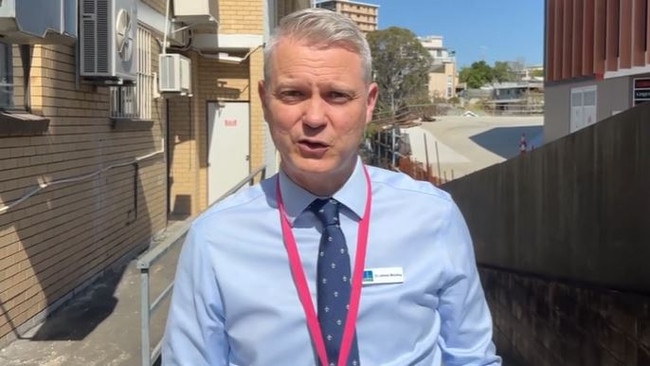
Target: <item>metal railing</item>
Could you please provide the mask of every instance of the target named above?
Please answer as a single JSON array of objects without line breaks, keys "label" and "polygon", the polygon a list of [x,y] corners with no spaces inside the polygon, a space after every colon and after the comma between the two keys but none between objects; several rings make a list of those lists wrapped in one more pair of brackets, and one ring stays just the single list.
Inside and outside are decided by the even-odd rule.
[{"label": "metal railing", "polygon": [[[141,366],[151,366],[161,354],[162,338],[157,343],[153,350],[150,350],[151,346],[150,333],[150,323],[151,315],[171,292],[174,284],[173,280],[156,298],[153,302],[150,302],[149,289],[149,282],[150,276],[149,271],[152,265],[158,260],[177,243],[182,242],[181,237],[186,234],[190,227],[192,220],[188,220],[185,224],[163,243],[156,246],[145,252],[137,261],[137,267],[140,271],[141,329]],[[211,204],[208,208],[219,202],[228,196],[234,193],[247,184],[252,185],[256,176],[260,173],[260,179],[264,179],[266,174],[266,166],[264,165],[251,172],[248,176],[226,192]]]}]

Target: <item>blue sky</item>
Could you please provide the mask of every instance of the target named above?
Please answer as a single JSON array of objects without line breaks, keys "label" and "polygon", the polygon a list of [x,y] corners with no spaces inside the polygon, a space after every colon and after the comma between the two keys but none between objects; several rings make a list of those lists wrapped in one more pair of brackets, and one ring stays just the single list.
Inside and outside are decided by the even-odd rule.
[{"label": "blue sky", "polygon": [[512,61],[523,60],[526,65],[541,65],[543,60],[543,34],[544,0],[359,0],[357,1],[379,5],[379,28],[383,29],[393,25],[409,29],[419,36],[432,35],[444,36],[444,45],[450,49],[455,50],[458,66],[469,66],[472,62],[484,59],[491,65],[496,61]]}]

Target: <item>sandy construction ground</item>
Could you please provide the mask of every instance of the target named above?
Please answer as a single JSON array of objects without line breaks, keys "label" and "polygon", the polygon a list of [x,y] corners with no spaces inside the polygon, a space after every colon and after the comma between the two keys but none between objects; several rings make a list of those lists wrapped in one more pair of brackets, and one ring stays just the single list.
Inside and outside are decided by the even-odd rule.
[{"label": "sandy construction ground", "polygon": [[424,122],[419,126],[402,129],[402,133],[407,135],[411,146],[412,157],[419,162],[431,164],[434,174],[448,179],[457,178],[492,165],[502,162],[519,154],[519,143],[523,133],[529,149],[542,145],[543,127],[543,116],[464,117],[460,116],[441,116],[434,122]]}]

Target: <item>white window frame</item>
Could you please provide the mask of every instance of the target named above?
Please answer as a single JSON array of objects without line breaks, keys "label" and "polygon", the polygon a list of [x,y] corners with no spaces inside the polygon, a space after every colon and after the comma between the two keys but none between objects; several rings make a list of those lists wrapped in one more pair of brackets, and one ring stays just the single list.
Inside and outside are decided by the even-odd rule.
[{"label": "white window frame", "polygon": [[154,95],[153,96],[156,75],[153,71],[152,61],[153,55],[153,36],[152,32],[142,26],[138,26],[137,35],[137,48],[138,56],[137,79],[135,85],[125,86],[116,86],[110,87],[110,118],[124,118],[149,120],[152,118],[152,114]]}]

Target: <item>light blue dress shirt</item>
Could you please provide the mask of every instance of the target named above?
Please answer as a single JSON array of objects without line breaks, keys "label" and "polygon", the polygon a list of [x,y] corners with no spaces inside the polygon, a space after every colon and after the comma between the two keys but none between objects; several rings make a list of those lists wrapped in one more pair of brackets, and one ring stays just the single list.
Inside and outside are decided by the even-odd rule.
[{"label": "light blue dress shirt", "polygon": [[[292,225],[313,303],[316,303],[316,265],[321,229],[318,219],[306,207],[317,197],[295,185],[286,175],[280,173],[219,203],[196,219],[189,232],[179,259],[162,351],[163,365],[200,366],[204,365],[271,366],[314,366],[318,362],[291,274],[283,241],[275,196],[276,185],[279,180],[289,221]],[[356,328],[362,366],[452,365],[501,365],[492,342],[492,321],[477,272],[471,239],[462,215],[448,194],[425,182],[416,181],[405,175],[367,166],[372,184],[372,208],[365,268],[402,267],[404,283],[363,285]],[[366,182],[360,160],[351,177],[333,197],[343,204],[340,215],[351,258],[354,264],[358,223],[365,206]]]}]

